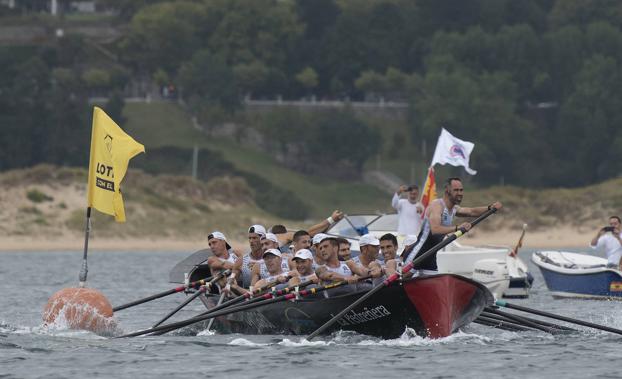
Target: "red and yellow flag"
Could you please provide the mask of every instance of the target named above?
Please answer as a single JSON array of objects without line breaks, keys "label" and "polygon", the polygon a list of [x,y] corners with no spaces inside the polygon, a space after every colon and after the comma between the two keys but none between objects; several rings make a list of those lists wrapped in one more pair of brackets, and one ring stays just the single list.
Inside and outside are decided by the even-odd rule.
[{"label": "red and yellow flag", "polygon": [[125,216],[123,200],[120,189],[120,185],[126,173],[129,161],[134,156],[145,151],[144,146],[125,133],[102,109],[94,107],[90,157],[87,193],[88,207],[93,207],[103,213],[114,216],[117,222],[125,222]]},{"label": "red and yellow flag", "polygon": [[421,203],[424,207],[424,212],[422,212],[421,217],[423,218],[428,207],[431,201],[437,198],[434,170],[432,166],[428,169],[428,173],[422,193]]}]

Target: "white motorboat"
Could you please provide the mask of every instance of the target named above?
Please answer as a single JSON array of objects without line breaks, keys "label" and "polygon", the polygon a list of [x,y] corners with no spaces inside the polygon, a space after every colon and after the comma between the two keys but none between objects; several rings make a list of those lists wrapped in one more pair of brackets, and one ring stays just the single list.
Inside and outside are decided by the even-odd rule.
[{"label": "white motorboat", "polygon": [[[527,298],[534,278],[528,271],[527,265],[517,256],[510,256],[511,248],[502,246],[466,246],[455,241],[437,253],[437,264],[440,272],[457,274],[483,282],[497,297],[516,298]],[[349,215],[332,226],[326,233],[348,239],[351,244],[351,250],[354,256],[359,254],[358,237],[369,232],[379,238],[386,233],[397,235],[398,214],[367,215]],[[398,256],[403,251],[402,239],[398,236],[399,249]]]}]

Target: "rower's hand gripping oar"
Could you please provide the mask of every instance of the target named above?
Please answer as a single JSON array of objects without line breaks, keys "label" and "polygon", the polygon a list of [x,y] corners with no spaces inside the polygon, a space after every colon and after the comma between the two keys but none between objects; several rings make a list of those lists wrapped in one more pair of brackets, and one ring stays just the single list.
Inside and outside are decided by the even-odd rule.
[{"label": "rower's hand gripping oar", "polygon": [[219,273],[215,276],[208,282],[200,287],[198,291],[194,294],[188,298],[181,304],[163,318],[153,325],[154,328],[158,326],[171,317],[184,307],[202,294],[206,292],[214,283],[230,273],[229,269],[224,271]]},{"label": "rower's hand gripping oar", "polygon": [[195,288],[199,286],[204,285],[213,278],[209,277],[196,281],[192,282],[187,285],[181,286],[159,293],[128,303],[113,308],[114,312],[128,308],[151,301],[160,298],[176,293],[184,291],[189,288]]},{"label": "rower's hand gripping oar", "polygon": [[[308,336],[307,339],[309,341],[327,329],[347,313],[384,287],[388,286],[397,280],[401,276],[397,273],[394,273],[382,282],[355,301]],[[402,273],[408,273],[413,267],[440,250],[461,236],[467,233],[468,231],[460,227],[457,231],[451,234],[438,244],[415,259],[410,263],[403,267]],[[497,211],[496,207],[492,207],[470,223],[472,227],[473,227],[483,220]]]}]

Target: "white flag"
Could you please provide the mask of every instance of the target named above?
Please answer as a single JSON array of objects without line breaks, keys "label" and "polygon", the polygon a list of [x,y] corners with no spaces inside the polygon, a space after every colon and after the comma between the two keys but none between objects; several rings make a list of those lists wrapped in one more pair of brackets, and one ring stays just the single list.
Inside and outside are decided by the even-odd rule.
[{"label": "white flag", "polygon": [[443,127],[436,146],[436,147],[431,166],[437,163],[442,165],[449,164],[455,166],[464,166],[467,173],[474,175],[478,172],[469,168],[469,158],[474,146],[474,144],[470,142],[461,140],[453,136],[446,130]]}]

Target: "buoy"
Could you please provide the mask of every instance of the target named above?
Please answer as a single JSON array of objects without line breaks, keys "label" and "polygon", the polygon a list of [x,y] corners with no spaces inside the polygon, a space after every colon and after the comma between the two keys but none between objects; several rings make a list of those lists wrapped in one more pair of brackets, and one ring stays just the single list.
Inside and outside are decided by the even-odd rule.
[{"label": "buoy", "polygon": [[51,296],[46,305],[43,314],[43,320],[46,326],[55,326],[61,328],[88,330],[98,334],[110,334],[116,327],[116,322],[113,317],[113,312],[111,304],[105,296],[100,292],[91,288],[66,288],[57,292]]}]

